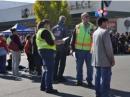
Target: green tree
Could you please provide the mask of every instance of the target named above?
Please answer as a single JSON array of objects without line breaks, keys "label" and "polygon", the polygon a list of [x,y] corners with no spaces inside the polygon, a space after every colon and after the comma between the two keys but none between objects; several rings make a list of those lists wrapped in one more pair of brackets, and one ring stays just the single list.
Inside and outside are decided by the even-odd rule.
[{"label": "green tree", "polygon": [[71,18],[70,14],[69,13],[68,2],[66,1],[61,0],[63,1],[53,1],[55,0],[47,1],[40,1],[36,0],[35,4],[34,5],[34,12],[36,19],[37,22],[39,22],[43,20],[44,19],[49,19],[50,20],[52,24],[56,24],[60,15],[63,15],[67,17],[67,24],[70,24]]}]

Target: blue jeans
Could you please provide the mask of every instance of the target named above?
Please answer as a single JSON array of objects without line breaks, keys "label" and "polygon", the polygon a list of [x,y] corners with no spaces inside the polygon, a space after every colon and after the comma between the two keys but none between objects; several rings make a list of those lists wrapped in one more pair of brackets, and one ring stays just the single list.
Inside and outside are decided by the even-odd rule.
[{"label": "blue jeans", "polygon": [[53,72],[54,67],[55,55],[54,50],[41,49],[40,51],[39,49],[39,53],[42,59],[43,63],[43,67],[44,71],[42,76],[41,85],[41,89],[44,89],[49,90],[53,88],[52,86]]},{"label": "blue jeans", "polygon": [[86,80],[89,82],[92,82],[93,78],[93,67],[91,65],[91,55],[90,51],[78,50],[77,49],[75,53],[76,57],[76,61],[77,65],[76,67],[77,73],[77,80],[79,81],[83,81],[83,67],[84,61],[85,61],[87,69],[87,76]]},{"label": "blue jeans", "polygon": [[2,55],[1,57],[0,55],[0,73],[5,73],[6,71],[6,55]]},{"label": "blue jeans", "polygon": [[12,67],[13,75],[15,76],[19,76],[19,66],[21,59],[21,51],[12,51]]},{"label": "blue jeans", "polygon": [[97,95],[101,97],[109,97],[110,85],[111,78],[112,72],[111,71],[111,67],[96,67],[95,83],[96,96]]}]

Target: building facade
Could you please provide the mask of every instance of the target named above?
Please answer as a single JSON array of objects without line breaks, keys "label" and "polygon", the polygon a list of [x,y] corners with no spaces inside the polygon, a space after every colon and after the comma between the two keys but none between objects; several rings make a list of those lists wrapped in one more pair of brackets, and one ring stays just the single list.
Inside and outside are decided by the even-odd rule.
[{"label": "building facade", "polygon": [[[3,8],[7,6],[0,7],[0,31],[5,30],[10,27],[16,24],[17,23],[21,23],[25,25],[31,26],[35,26],[35,19],[33,9],[33,3],[23,3],[21,4],[17,2],[11,2],[11,6],[9,6],[10,4],[7,5],[10,7],[5,8]],[[126,29],[121,27],[120,25],[122,25],[124,28],[124,21],[129,18],[125,18],[123,17],[128,17],[130,16],[129,12],[130,6],[130,1],[111,1],[110,5],[106,9],[108,13],[107,17],[111,18],[111,20],[110,24],[112,25],[116,25],[117,27],[118,32],[126,32]],[[88,1],[82,0],[80,1],[68,1],[68,2],[70,13],[72,16],[73,21],[73,25],[74,25],[80,22],[80,16],[82,12],[88,12],[90,14],[92,22],[94,22],[94,24],[97,17],[95,17],[95,11],[96,11],[101,8],[101,1]],[[1,2],[0,0],[0,4],[1,6]],[[6,1],[6,3],[10,3],[8,2]],[[129,30],[128,27],[127,30]],[[19,4],[21,5],[18,5]]]}]

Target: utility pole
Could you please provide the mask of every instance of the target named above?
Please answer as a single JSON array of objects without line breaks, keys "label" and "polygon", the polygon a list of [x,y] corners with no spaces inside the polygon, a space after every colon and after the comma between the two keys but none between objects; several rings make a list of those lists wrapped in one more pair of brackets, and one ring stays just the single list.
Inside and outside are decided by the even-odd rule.
[{"label": "utility pole", "polygon": [[104,16],[103,12],[104,14],[104,2],[105,1],[101,0],[101,10],[103,11],[102,14],[102,18]]}]

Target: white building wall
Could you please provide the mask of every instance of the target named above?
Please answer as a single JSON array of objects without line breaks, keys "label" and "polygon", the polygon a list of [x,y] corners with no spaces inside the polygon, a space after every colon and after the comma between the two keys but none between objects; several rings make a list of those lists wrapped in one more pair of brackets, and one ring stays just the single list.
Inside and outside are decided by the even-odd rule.
[{"label": "white building wall", "polygon": [[[91,8],[87,7],[88,3],[88,1],[82,0],[81,1],[71,1],[69,2],[69,6],[71,6],[75,7],[75,9],[71,10],[70,8],[70,12],[71,14],[80,13],[87,11],[87,12],[96,11],[96,10],[101,8],[101,2],[99,1],[90,1],[90,7]],[[111,1],[111,3],[109,7],[107,7],[107,10],[110,11],[119,11],[126,12],[130,12],[130,1]],[[76,9],[76,3],[77,2],[77,6],[78,4],[79,6],[82,5],[82,1],[83,3],[84,1],[83,6],[87,6],[85,8],[81,8],[83,7]]]},{"label": "white building wall", "polygon": [[0,22],[3,22],[14,21],[20,20],[31,19],[35,17],[31,15],[27,18],[22,18],[22,10],[26,9],[25,8],[29,9],[29,13],[30,13],[34,12],[32,10],[32,4],[28,4],[30,5],[19,6],[21,7],[15,7],[13,8],[0,10]]},{"label": "white building wall", "polygon": [[[28,8],[32,13],[33,11],[33,4],[30,4],[26,5],[17,7],[7,8],[4,9],[4,8],[0,10],[0,22],[7,22],[11,21],[24,20],[34,18],[34,16],[32,16],[32,15],[27,18],[23,18],[21,17],[22,11],[21,13],[22,9]],[[80,8],[76,9],[78,8],[71,10],[70,9],[70,14],[72,14],[81,13],[86,11],[89,12],[94,11],[98,8],[100,7],[100,2],[94,1],[90,1],[90,8],[89,8],[87,3],[89,2],[87,1],[81,0],[83,1],[77,1],[77,3],[78,3]],[[69,1],[69,5],[73,5],[71,6],[76,7],[76,1]],[[81,4],[82,2],[82,6]]]},{"label": "white building wall", "polygon": [[6,9],[10,8],[17,7],[29,4],[30,3],[19,2],[7,1],[6,1],[2,0],[4,1],[0,0],[0,11],[2,9]]},{"label": "white building wall", "polygon": [[79,1],[69,1],[70,14],[73,14],[85,12],[89,12],[96,11],[99,7],[100,9],[100,2],[96,1],[88,1],[83,0]]},{"label": "white building wall", "polygon": [[120,33],[130,32],[130,26],[129,29],[126,28],[124,24],[125,20],[128,20],[126,19],[130,20],[130,17],[126,18],[121,18],[117,19],[117,32]]},{"label": "white building wall", "polygon": [[130,12],[130,1],[122,1],[124,0],[120,1],[114,1],[112,0],[112,1],[110,5],[107,9],[107,10],[112,11],[117,11]]},{"label": "white building wall", "polygon": [[[31,19],[35,17],[32,15],[31,14],[28,18],[24,18],[20,17],[23,15],[21,15],[22,13],[22,9],[28,8],[32,14],[33,10],[33,4],[29,4],[27,5],[16,7],[11,8],[7,9],[1,9],[0,12],[0,22],[4,22],[13,21],[22,20]],[[101,7],[101,2],[97,1],[90,1],[90,6],[88,6],[88,1],[82,0],[81,1],[77,1],[80,6],[82,1],[83,3],[81,4],[84,4],[77,9],[76,7],[75,9],[76,5],[76,1],[69,1],[69,7],[70,5],[73,6],[73,11],[71,8],[70,10],[70,14],[72,14],[81,13],[86,11],[88,12],[92,11],[96,11],[97,9]],[[110,5],[107,9],[107,10],[112,11],[119,11],[130,12],[130,1],[112,1]]]}]

